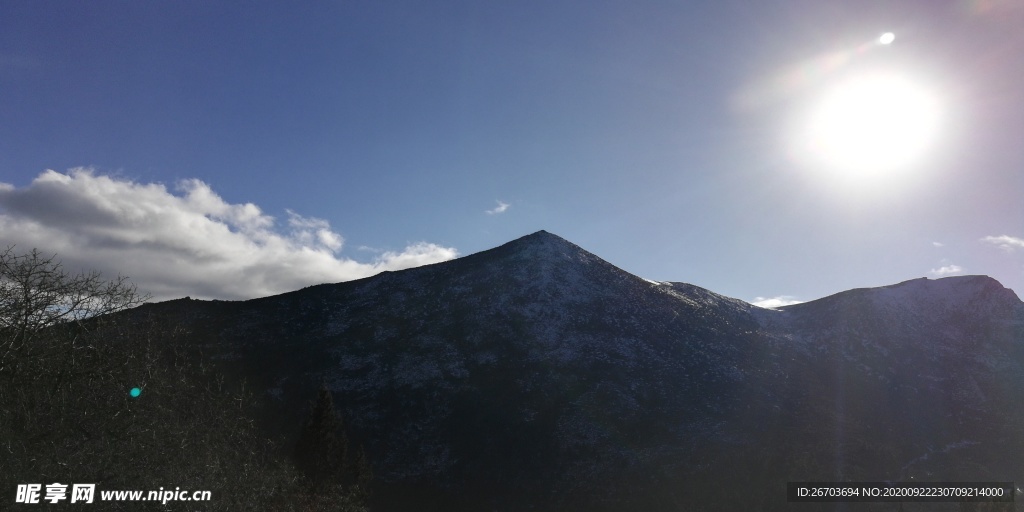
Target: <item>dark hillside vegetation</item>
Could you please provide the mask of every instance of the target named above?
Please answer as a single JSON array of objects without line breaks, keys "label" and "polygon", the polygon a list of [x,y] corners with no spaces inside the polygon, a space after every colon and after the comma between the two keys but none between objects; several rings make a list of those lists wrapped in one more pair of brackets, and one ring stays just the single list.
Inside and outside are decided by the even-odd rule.
[{"label": "dark hillside vegetation", "polygon": [[[0,496],[5,503],[13,502],[17,484],[96,483],[95,510],[230,510],[361,511],[366,482],[309,478],[288,459],[289,448],[270,441],[254,422],[260,404],[241,381],[226,379],[187,342],[190,334],[170,323],[139,315],[108,315],[134,307],[144,300],[126,280],[103,281],[98,274],[67,274],[56,260],[37,251],[19,255],[11,247],[0,255],[0,342],[3,350],[0,368]],[[212,492],[212,500],[206,503],[172,501],[167,503],[99,502],[100,490],[157,490],[161,488]],[[141,387],[141,395],[133,399],[128,390]]]},{"label": "dark hillside vegetation", "polygon": [[[1014,293],[985,275],[914,281],[848,292],[770,311],[691,285],[643,280],[550,233],[541,232],[459,260],[247,301],[174,300],[36,330],[32,355],[2,370],[18,392],[0,397],[3,449],[16,456],[0,460],[0,471],[18,483],[89,477],[109,488],[177,487],[215,491],[214,508],[278,510],[354,510],[363,501],[383,512],[441,511],[566,512],[788,511],[1015,510],[1006,503],[786,503],[787,481],[1024,481],[1024,305]],[[132,385],[144,388],[140,399],[127,397]]]}]

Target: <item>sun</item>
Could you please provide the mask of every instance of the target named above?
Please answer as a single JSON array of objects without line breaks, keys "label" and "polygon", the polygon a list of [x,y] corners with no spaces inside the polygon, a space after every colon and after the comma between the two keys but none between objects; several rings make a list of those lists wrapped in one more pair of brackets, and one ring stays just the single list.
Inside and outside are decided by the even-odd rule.
[{"label": "sun", "polygon": [[801,139],[802,157],[816,167],[834,170],[848,177],[875,176],[906,168],[915,162],[927,151],[935,136],[939,125],[940,109],[935,96],[926,88],[901,75],[889,73],[870,73],[848,78],[827,91],[810,110]]}]

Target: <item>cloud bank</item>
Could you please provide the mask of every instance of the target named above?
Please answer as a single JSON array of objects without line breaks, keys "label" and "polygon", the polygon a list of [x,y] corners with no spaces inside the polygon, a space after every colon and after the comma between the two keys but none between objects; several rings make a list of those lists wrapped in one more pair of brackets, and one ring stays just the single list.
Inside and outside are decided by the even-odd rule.
[{"label": "cloud bank", "polygon": [[1005,235],[999,236],[987,236],[981,239],[982,242],[994,244],[1004,250],[1011,251],[1018,249],[1024,249],[1024,239]]},{"label": "cloud bank", "polygon": [[946,276],[959,273],[963,271],[963,268],[958,265],[951,264],[949,265],[941,266],[941,268],[929,270],[931,274],[938,277]]},{"label": "cloud bank", "polygon": [[125,275],[156,300],[190,296],[197,298],[246,299],[290,291],[309,285],[358,279],[389,270],[396,270],[449,260],[459,255],[455,249],[424,242],[413,244],[398,252],[384,252],[367,264],[339,256],[345,240],[323,219],[305,217],[288,209],[286,225],[279,228],[274,217],[264,214],[256,204],[228,204],[204,182],[193,178],[178,183],[174,194],[161,184],[144,184],[98,174],[80,167],[63,174],[47,169],[28,186],[22,189],[0,182],[0,240],[4,246],[15,244],[24,251],[34,247],[57,255],[68,269],[96,269],[108,276]]},{"label": "cloud bank", "polygon": [[766,308],[770,309],[785,306],[802,303],[804,301],[796,300],[794,296],[783,295],[769,298],[763,297],[756,297],[754,301],[750,303],[761,308]]}]

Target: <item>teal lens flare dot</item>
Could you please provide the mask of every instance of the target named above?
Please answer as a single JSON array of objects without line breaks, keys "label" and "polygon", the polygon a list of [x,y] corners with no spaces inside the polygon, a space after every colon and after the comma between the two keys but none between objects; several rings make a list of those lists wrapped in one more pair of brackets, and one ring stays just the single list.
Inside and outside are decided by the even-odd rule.
[{"label": "teal lens flare dot", "polygon": [[130,390],[130,396],[134,398],[140,396],[141,392],[141,388],[135,387]]}]

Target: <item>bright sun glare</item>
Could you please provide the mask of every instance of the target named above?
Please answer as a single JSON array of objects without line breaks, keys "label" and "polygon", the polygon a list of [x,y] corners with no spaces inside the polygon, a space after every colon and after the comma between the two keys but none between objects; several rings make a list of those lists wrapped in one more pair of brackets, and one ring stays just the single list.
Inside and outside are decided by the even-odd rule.
[{"label": "bright sun glare", "polygon": [[939,119],[939,108],[935,97],[925,88],[902,76],[878,73],[861,75],[844,81],[826,93],[821,100],[811,111],[802,143],[807,145],[803,151],[816,167],[824,166],[840,172],[846,177],[858,178],[901,169],[913,163],[925,153],[936,132]]}]

